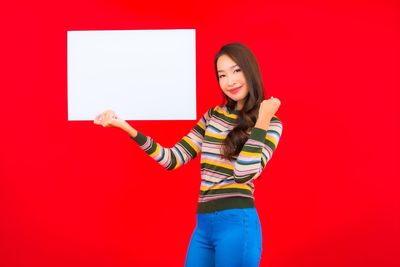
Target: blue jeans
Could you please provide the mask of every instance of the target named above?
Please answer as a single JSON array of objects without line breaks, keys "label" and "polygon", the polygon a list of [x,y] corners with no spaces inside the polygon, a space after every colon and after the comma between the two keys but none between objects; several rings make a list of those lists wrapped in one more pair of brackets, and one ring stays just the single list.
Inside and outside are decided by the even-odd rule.
[{"label": "blue jeans", "polygon": [[187,254],[186,259],[185,267],[254,267],[259,266],[262,248],[262,236],[259,218],[255,208],[244,208],[240,209],[231,209],[201,214],[197,214],[197,222],[196,227],[192,235]]}]

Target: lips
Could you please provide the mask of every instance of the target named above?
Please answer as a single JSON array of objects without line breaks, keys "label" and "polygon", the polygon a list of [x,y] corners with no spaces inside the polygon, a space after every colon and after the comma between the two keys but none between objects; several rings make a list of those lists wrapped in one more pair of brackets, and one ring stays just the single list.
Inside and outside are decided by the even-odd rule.
[{"label": "lips", "polygon": [[228,91],[232,94],[235,94],[239,92],[242,87],[243,86],[239,86],[239,87],[234,88]]}]

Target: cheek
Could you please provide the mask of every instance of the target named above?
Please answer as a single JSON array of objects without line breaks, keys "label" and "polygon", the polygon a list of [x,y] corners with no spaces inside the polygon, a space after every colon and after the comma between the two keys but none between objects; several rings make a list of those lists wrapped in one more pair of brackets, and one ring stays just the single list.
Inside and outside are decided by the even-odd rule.
[{"label": "cheek", "polygon": [[223,90],[225,89],[225,84],[223,80],[220,80],[219,83],[220,88]]},{"label": "cheek", "polygon": [[246,80],[244,74],[241,73],[240,77],[240,81],[242,84],[246,84]]}]

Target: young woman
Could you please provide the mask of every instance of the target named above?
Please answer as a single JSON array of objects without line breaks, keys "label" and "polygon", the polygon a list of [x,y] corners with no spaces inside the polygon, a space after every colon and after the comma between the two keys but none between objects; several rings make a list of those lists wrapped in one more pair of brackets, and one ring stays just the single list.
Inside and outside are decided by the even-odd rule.
[{"label": "young woman", "polygon": [[96,117],[94,123],[106,127],[118,127],[128,133],[132,139],[136,141],[140,147],[166,169],[173,170],[188,162],[201,153],[201,175],[202,179],[197,211],[197,222],[188,248],[185,267],[212,267],[249,267],[258,266],[260,261],[262,246],[260,221],[254,203],[254,181],[260,175],[276,148],[282,132],[282,123],[275,115],[280,105],[279,99],[271,97],[265,101],[262,79],[257,61],[251,51],[241,43],[231,43],[222,47],[215,57],[214,64],[218,82],[226,100],[223,105],[211,108],[205,113],[192,130],[171,148],[164,148],[149,137],[139,132],[125,121],[118,118],[113,111],[105,111]]}]

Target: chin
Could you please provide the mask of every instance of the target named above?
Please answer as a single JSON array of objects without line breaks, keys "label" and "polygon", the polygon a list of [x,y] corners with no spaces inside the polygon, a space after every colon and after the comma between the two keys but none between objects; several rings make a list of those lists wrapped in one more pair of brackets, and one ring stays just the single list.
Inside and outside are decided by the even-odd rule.
[{"label": "chin", "polygon": [[235,102],[236,102],[241,99],[236,99],[238,98],[228,96],[229,99]]},{"label": "chin", "polygon": [[230,97],[232,96],[229,97],[229,98],[236,102],[240,101],[241,100],[245,99],[245,97],[237,96]]}]

